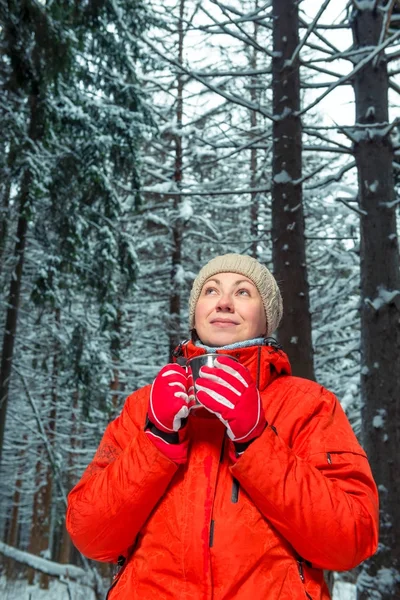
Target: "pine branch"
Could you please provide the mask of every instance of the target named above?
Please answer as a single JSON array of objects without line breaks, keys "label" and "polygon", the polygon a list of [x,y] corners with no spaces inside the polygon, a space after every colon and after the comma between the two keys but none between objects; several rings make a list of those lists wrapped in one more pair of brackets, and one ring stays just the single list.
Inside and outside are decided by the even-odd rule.
[{"label": "pine branch", "polygon": [[362,69],[387,47],[400,37],[400,31],[398,31],[390,37],[383,43],[368,54],[365,58],[361,60],[351,72],[343,76],[337,81],[332,84],[327,90],[306,107],[298,112],[298,116],[301,116],[309,111],[317,105],[329,94],[340,85],[352,79],[356,73]]}]

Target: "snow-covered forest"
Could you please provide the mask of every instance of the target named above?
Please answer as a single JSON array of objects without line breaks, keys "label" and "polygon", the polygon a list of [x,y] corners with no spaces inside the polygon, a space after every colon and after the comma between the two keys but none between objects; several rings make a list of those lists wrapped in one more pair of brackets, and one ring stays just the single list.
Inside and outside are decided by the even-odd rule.
[{"label": "snow-covered forest", "polygon": [[118,414],[128,393],[149,382],[167,361],[178,342],[188,337],[187,304],[191,284],[200,267],[212,256],[228,252],[248,253],[266,264],[276,275],[284,300],[284,320],[276,335],[291,359],[294,375],[315,379],[336,393],[368,455],[380,493],[381,538],[377,554],[354,572],[328,575],[335,599],[384,600],[400,597],[400,262],[398,241],[400,194],[400,0],[0,0],[0,332],[1,336],[0,411],[1,486],[0,491],[0,594],[5,598],[103,599],[116,566],[88,561],[73,548],[64,527],[66,497],[92,457],[107,423]]}]

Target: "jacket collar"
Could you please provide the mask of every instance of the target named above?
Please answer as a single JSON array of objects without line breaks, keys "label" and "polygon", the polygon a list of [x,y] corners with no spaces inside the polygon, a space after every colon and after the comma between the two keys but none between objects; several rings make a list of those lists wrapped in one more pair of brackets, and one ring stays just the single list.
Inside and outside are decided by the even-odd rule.
[{"label": "jacket collar", "polygon": [[[258,345],[242,348],[238,348],[229,350],[223,349],[216,350],[216,354],[222,354],[234,357],[249,370],[260,391],[262,391],[274,380],[279,376],[291,374],[291,367],[287,355],[281,350],[269,345]],[[197,346],[191,341],[180,343],[174,354],[176,360],[184,364],[187,359],[207,353],[205,349]]]}]

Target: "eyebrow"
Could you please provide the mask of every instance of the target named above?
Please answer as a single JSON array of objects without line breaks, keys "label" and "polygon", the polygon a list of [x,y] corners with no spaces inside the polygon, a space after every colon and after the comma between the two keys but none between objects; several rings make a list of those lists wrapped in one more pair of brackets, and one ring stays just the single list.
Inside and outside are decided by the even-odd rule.
[{"label": "eyebrow", "polygon": [[[242,279],[235,281],[233,285],[238,285],[242,283],[248,283],[252,285],[254,287],[256,287],[254,283],[250,280],[246,279]],[[206,281],[204,285],[207,283],[209,283],[212,281],[216,282],[219,285],[221,285],[221,281],[219,279],[212,277]]]}]

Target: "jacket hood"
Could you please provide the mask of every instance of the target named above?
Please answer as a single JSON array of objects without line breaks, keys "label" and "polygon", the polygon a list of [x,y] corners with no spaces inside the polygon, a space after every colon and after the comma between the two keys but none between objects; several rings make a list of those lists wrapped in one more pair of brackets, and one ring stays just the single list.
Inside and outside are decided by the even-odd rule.
[{"label": "jacket hood", "polygon": [[[215,349],[216,353],[234,357],[249,370],[259,390],[262,391],[273,381],[280,376],[287,375],[291,375],[291,367],[286,353],[279,349],[271,345],[255,345],[242,348],[229,349]],[[196,345],[191,341],[187,341],[179,344],[174,353],[174,361],[184,365],[187,359],[207,353],[205,349]]]}]

